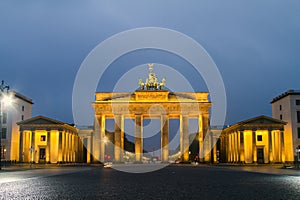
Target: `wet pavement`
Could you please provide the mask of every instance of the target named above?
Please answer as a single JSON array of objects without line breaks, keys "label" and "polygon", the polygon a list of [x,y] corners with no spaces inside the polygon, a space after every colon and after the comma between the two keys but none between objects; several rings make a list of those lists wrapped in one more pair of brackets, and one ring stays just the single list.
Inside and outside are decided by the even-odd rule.
[{"label": "wet pavement", "polygon": [[[5,171],[0,172],[0,199],[299,199],[300,191],[300,177],[297,170],[292,170],[262,167],[246,167],[202,166],[170,166],[154,172],[135,174],[120,172],[110,168],[94,167],[62,167],[39,169],[16,171]],[[286,176],[286,172],[291,173]]]}]

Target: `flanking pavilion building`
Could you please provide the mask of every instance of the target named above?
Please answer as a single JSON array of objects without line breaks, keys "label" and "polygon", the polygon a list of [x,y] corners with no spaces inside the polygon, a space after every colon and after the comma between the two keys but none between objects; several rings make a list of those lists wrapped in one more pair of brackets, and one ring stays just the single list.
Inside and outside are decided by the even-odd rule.
[{"label": "flanking pavilion building", "polygon": [[20,151],[19,160],[21,162],[48,163],[80,162],[84,161],[83,160],[83,145],[78,135],[78,131],[75,127],[60,121],[59,121],[42,116],[38,116],[17,123],[19,126],[20,134],[20,138],[19,153]]},{"label": "flanking pavilion building", "polygon": [[248,164],[253,163],[257,163],[261,164],[266,163],[292,163],[293,161],[292,141],[290,137],[286,137],[286,134],[284,130],[284,127],[287,123],[283,121],[276,119],[264,116],[261,116],[253,118],[235,124],[231,126],[224,129],[221,134],[220,139],[220,154],[221,162],[230,163],[243,163]]}]

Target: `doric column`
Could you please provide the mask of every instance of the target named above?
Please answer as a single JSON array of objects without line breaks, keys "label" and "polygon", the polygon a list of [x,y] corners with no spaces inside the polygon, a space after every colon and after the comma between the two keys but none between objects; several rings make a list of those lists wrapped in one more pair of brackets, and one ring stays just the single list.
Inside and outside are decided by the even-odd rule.
[{"label": "doric column", "polygon": [[169,145],[168,147],[169,141],[169,120],[168,116],[164,115],[161,115],[161,151],[162,149],[161,154],[162,162],[168,162],[169,152]]},{"label": "doric column", "polygon": [[114,141],[114,161],[116,162],[120,162],[121,160],[121,126],[122,120],[121,115],[115,115],[115,124]]},{"label": "doric column", "polygon": [[102,140],[101,135],[101,131],[102,115],[96,115],[95,118],[95,125],[97,122],[99,126],[99,130],[95,128],[95,130],[93,140],[93,155],[95,160],[99,161],[104,162],[104,154],[102,158],[100,155],[102,152],[103,154],[102,149],[102,144],[101,146]]},{"label": "doric column", "polygon": [[72,132],[70,132],[69,135],[69,161],[72,162]]},{"label": "doric column", "polygon": [[203,142],[204,138],[203,131],[203,122],[202,115],[203,114],[199,115],[198,122],[199,138],[198,136],[199,142],[199,154],[200,162],[203,162],[204,160],[204,151]]},{"label": "doric column", "polygon": [[232,161],[231,148],[232,150],[231,141],[231,133],[228,133],[228,162],[231,162]]},{"label": "doric column", "polygon": [[280,147],[281,157],[281,162],[284,163],[285,163],[285,154],[284,139],[284,131],[280,131],[280,142],[281,146],[280,144],[281,149]]},{"label": "doric column", "polygon": [[256,139],[256,131],[252,131],[252,149],[253,163],[257,163],[257,154]]},{"label": "doric column", "polygon": [[66,147],[65,149],[66,145],[66,133],[64,130],[62,133],[62,161],[65,162],[66,160]]},{"label": "doric column", "polygon": [[102,115],[100,119],[99,126],[100,124],[100,161],[103,162],[104,162],[105,158],[105,136],[106,138],[105,133],[106,128],[105,125],[106,127],[105,121],[106,123],[106,119],[105,115]]},{"label": "doric column", "polygon": [[32,147],[31,152],[31,161],[34,162],[35,162],[35,149],[36,151],[35,146],[35,131],[31,131],[31,149]]},{"label": "doric column", "polygon": [[181,134],[182,140],[181,138],[182,143],[182,147],[181,151],[182,157],[183,157],[182,162],[188,162],[189,160],[189,131],[188,124],[189,120],[187,115],[182,115],[181,117],[180,124],[181,128],[182,126],[182,136]]},{"label": "doric column", "polygon": [[69,162],[69,134],[67,131],[65,134],[65,149],[66,161]]},{"label": "doric column", "polygon": [[72,156],[72,162],[75,162],[75,135],[73,132],[71,136],[72,138],[72,150],[71,148]]},{"label": "doric column", "polygon": [[51,137],[51,131],[47,131],[47,139],[46,154],[46,162],[50,162],[50,157],[51,151],[50,147],[51,143],[50,145]]},{"label": "doric column", "polygon": [[19,162],[23,162],[23,154],[24,150],[23,135],[23,131],[20,131],[20,139],[19,144],[20,142],[19,149]]},{"label": "doric column", "polygon": [[91,161],[91,153],[90,155],[91,149],[91,142],[92,144],[91,137],[89,136],[87,136],[86,141],[87,141],[86,145],[87,153],[87,163],[90,163]]},{"label": "doric column", "polygon": [[227,156],[227,162],[231,162],[231,151],[230,153],[231,149],[230,137],[230,133],[227,133],[226,136],[226,142]]},{"label": "doric column", "polygon": [[125,120],[123,114],[121,117],[121,128],[120,126],[121,130],[121,161],[124,161],[124,151],[125,151],[124,147],[125,143],[124,139],[125,135],[124,130]]},{"label": "doric column", "polygon": [[59,131],[58,134],[58,162],[62,162],[63,161],[62,148],[62,131]]},{"label": "doric column", "polygon": [[269,163],[272,163],[273,161],[273,150],[272,137],[273,139],[272,134],[272,130],[269,130],[268,133],[268,141],[269,153],[268,151],[269,159]]},{"label": "doric column", "polygon": [[209,115],[208,113],[204,113],[202,118],[203,124],[203,134],[204,144],[203,142],[204,148],[204,161],[206,162],[210,162],[211,160],[211,156],[210,151],[211,153],[211,147],[210,132],[208,131],[209,129]]},{"label": "doric column", "polygon": [[232,132],[230,138],[231,136],[231,161],[234,162],[235,161],[234,159],[235,153],[234,155],[235,151],[234,138],[234,132]]},{"label": "doric column", "polygon": [[143,121],[142,115],[136,115],[135,118],[135,150],[136,162],[140,162],[142,161],[143,149],[143,137],[142,139],[143,126],[142,119]]},{"label": "doric column", "polygon": [[217,141],[216,143],[217,137],[216,139],[213,133],[212,136],[212,147],[213,145],[212,150],[213,148],[212,153],[212,158],[213,158],[212,162],[215,163],[218,161],[217,158]]}]

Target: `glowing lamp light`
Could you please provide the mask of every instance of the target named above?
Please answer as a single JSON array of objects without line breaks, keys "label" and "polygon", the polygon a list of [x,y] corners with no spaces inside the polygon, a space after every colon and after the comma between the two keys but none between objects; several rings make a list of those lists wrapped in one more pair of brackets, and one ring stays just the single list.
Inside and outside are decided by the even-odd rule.
[{"label": "glowing lamp light", "polygon": [[106,137],[104,137],[104,143],[106,144],[108,142],[108,138]]},{"label": "glowing lamp light", "polygon": [[13,104],[13,99],[12,94],[4,94],[3,92],[3,96],[1,102],[6,106],[11,106],[12,102]]}]

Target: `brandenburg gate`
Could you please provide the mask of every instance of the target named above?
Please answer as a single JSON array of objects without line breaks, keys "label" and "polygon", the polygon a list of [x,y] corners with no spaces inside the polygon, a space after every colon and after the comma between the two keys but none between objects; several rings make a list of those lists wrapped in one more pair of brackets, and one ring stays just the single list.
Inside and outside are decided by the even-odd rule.
[{"label": "brandenburg gate", "polygon": [[181,162],[189,162],[189,119],[194,118],[198,119],[198,133],[196,138],[199,142],[199,156],[203,162],[210,162],[210,153],[203,153],[210,152],[210,146],[209,142],[203,142],[208,140],[204,140],[206,136],[209,128],[209,111],[211,104],[208,99],[209,92],[171,92],[165,89],[165,78],[159,83],[157,77],[152,71],[152,64],[149,64],[150,72],[145,83],[139,78],[139,89],[133,92],[96,93],[93,104],[95,115],[95,119],[99,126],[95,130],[93,142],[93,151],[94,159],[104,162],[105,152],[105,119],[114,119],[115,123],[114,140],[114,162],[123,162],[124,146],[124,120],[129,118],[134,120],[135,154],[135,162],[142,162],[143,152],[143,119],[156,118],[160,119],[161,125],[160,130],[161,136],[161,162],[169,162],[169,119],[179,119],[180,123],[180,146]]}]

